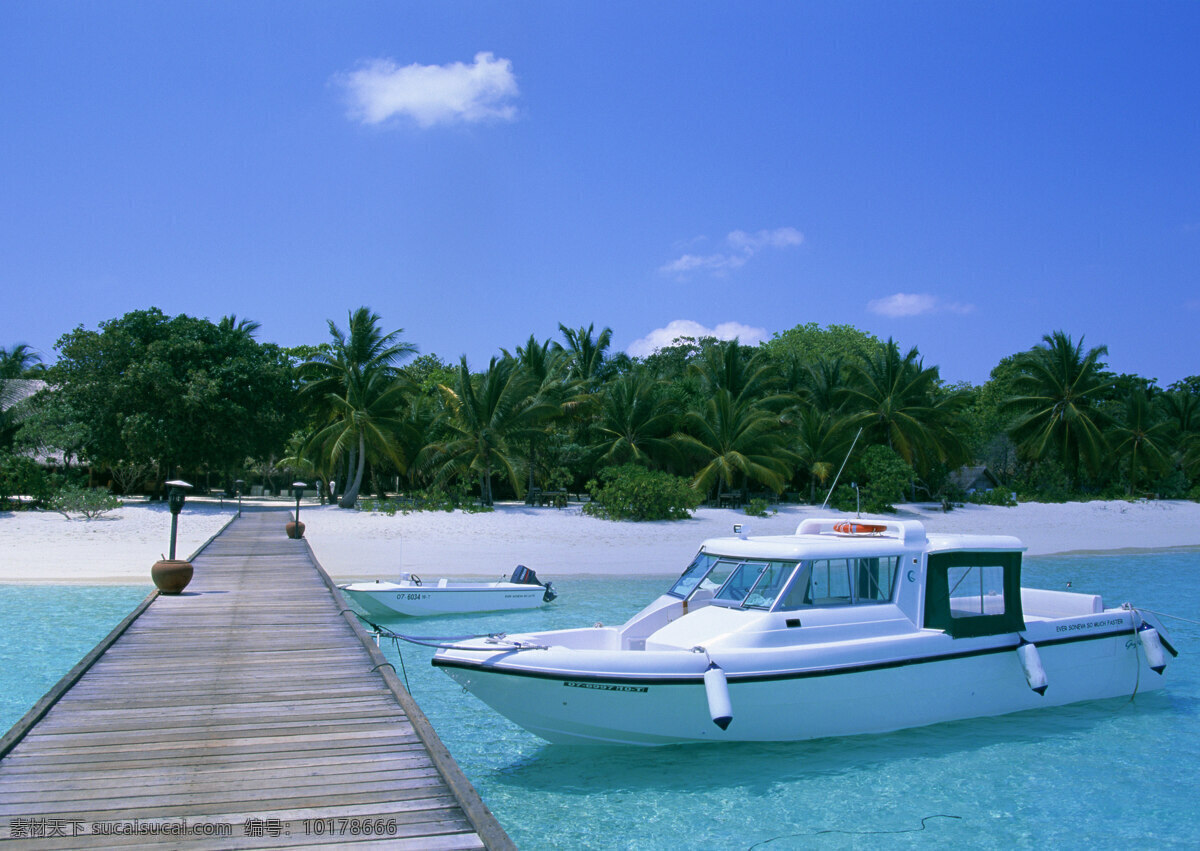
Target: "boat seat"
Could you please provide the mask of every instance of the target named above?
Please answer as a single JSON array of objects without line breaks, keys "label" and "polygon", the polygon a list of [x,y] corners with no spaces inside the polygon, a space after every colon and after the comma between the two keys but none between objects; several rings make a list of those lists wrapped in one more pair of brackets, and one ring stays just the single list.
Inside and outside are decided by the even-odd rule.
[{"label": "boat seat", "polygon": [[447,587],[449,581],[445,578],[440,578],[438,581],[438,586],[436,587],[442,588]]}]

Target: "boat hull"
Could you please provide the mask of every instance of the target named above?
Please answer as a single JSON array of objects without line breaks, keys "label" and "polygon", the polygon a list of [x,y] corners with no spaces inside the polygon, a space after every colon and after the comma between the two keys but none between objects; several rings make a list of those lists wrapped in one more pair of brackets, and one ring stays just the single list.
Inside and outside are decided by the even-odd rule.
[{"label": "boat hull", "polygon": [[394,586],[382,589],[358,589],[348,585],[340,589],[369,614],[382,618],[400,616],[412,617],[535,608],[544,604],[545,587],[505,583],[471,588],[425,586]]},{"label": "boat hull", "polygon": [[433,662],[489,706],[536,735],[554,743],[643,745],[735,741],[788,741],[889,731],[966,718],[981,717],[1131,694],[1161,687],[1164,677],[1150,671],[1130,623],[1128,630],[1061,639],[1047,629],[1039,649],[1049,688],[1042,695],[1032,690],[1023,669],[1016,635],[965,643],[940,634],[915,636],[905,657],[871,660],[848,648],[842,663],[788,671],[778,664],[769,675],[740,669],[736,657],[722,658],[732,719],[724,730],[715,723],[704,681],[705,655],[685,652],[623,652],[628,670],[604,673],[597,668],[602,658],[613,659],[612,652],[553,649],[494,655],[481,664],[464,653],[439,653]]}]

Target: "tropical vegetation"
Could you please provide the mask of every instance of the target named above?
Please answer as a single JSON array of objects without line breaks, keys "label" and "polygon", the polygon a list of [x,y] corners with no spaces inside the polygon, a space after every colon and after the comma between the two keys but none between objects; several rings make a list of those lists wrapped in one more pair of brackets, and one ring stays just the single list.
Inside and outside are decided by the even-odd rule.
[{"label": "tropical vegetation", "polygon": [[899,500],[964,501],[955,471],[984,465],[1002,486],[975,499],[992,502],[1128,497],[1200,498],[1200,375],[1161,388],[1154,380],[1107,371],[1107,349],[1058,329],[999,362],[983,385],[948,385],[918,351],[847,326],[798,325],[755,347],[708,338],[683,338],[643,359],[612,352],[612,329],[559,324],[557,339],[528,338],[478,368],[423,353],[365,305],[347,313],[345,326],[329,319],[327,339],[291,349],[257,341],[258,323],[228,315],[215,322],[148,309],[68,332],[58,342],[53,363],[23,344],[0,349],[0,499],[25,497],[48,507],[64,488],[77,504],[89,485],[115,494],[160,493],[164,479],[182,476],[210,491],[232,492],[238,484],[279,493],[296,477],[319,487],[323,498],[348,508],[364,502],[401,511],[419,507],[489,506],[499,499],[536,501],[540,493],[591,495],[595,513],[614,518],[684,517],[702,503],[763,508],[783,499],[884,511]]}]

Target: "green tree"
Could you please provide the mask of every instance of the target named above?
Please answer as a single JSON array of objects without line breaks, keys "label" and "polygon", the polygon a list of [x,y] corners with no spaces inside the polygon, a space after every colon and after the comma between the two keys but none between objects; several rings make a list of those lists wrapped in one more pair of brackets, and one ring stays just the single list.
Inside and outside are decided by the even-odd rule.
[{"label": "green tree", "polygon": [[555,405],[538,399],[530,393],[530,379],[524,375],[511,358],[500,359],[493,357],[486,372],[479,376],[472,376],[465,357],[461,360],[455,388],[442,385],[441,389],[447,413],[445,423],[449,436],[435,448],[432,459],[437,468],[437,480],[445,481],[456,475],[475,476],[479,482],[481,503],[488,506],[494,504],[493,475],[500,474],[507,478],[520,497],[522,488],[515,464],[516,458],[515,445],[527,442],[555,412]]},{"label": "green tree", "polygon": [[594,331],[594,325],[590,324],[587,328],[571,329],[560,323],[559,328],[566,342],[565,346],[556,344],[558,348],[566,353],[568,358],[567,373],[569,377],[581,382],[587,390],[592,390],[608,376],[606,368],[606,353],[611,344],[612,330],[606,327],[597,334]]},{"label": "green tree", "polygon": [[357,502],[368,458],[389,460],[401,472],[406,471],[408,459],[401,457],[398,435],[407,427],[401,413],[411,388],[407,381],[382,371],[376,371],[353,383],[344,397],[335,393],[329,394],[328,401],[332,415],[330,423],[311,438],[310,445],[317,447],[326,459],[348,458],[352,477],[338,504],[343,508],[353,508]]},{"label": "green tree", "polygon": [[1131,494],[1136,493],[1139,473],[1153,476],[1165,472],[1170,465],[1170,440],[1171,424],[1155,409],[1147,392],[1139,388],[1130,392],[1125,399],[1123,415],[1112,429],[1110,443],[1114,458],[1126,461],[1129,481],[1127,490]]},{"label": "green tree", "polygon": [[365,306],[348,313],[348,330],[344,331],[329,319],[330,345],[319,349],[299,369],[304,382],[302,393],[317,426],[309,444],[328,453],[333,466],[344,461],[345,478],[339,507],[352,508],[357,501],[369,453],[390,460],[402,469],[405,463],[397,454],[395,435],[386,433],[400,422],[397,414],[413,385],[401,374],[398,362],[416,353],[416,346],[400,339],[403,328],[386,334],[380,328],[381,317]]},{"label": "green tree", "polygon": [[727,390],[735,401],[761,403],[780,386],[780,377],[778,371],[772,367],[762,353],[742,346],[736,339],[705,348],[689,367],[700,378],[702,391],[706,398],[721,390]]},{"label": "green tree", "polygon": [[0,347],[0,381],[30,377],[30,373],[41,372],[42,357],[25,343],[15,345],[11,348]]},{"label": "green tree", "polygon": [[1030,461],[1044,460],[1053,451],[1064,465],[1072,487],[1078,487],[1080,464],[1092,471],[1097,470],[1106,447],[1103,431],[1110,419],[1097,405],[1111,390],[1112,380],[1104,374],[1101,359],[1108,351],[1104,345],[1083,352],[1083,337],[1077,344],[1062,330],[1043,336],[1043,343],[1014,357],[1016,372],[1011,381],[1013,395],[1005,402],[1004,409],[1016,418],[1009,432],[1023,456]]},{"label": "green tree", "polygon": [[793,359],[803,366],[822,360],[840,359],[847,363],[866,360],[872,356],[881,344],[877,337],[848,325],[830,325],[824,328],[815,323],[799,324],[786,331],[774,333],[771,339],[760,345],[770,359],[781,364]]},{"label": "green tree", "polygon": [[962,438],[963,427],[962,410],[968,400],[963,394],[942,389],[937,367],[925,367],[915,346],[902,356],[896,343],[890,339],[863,361],[851,363],[852,380],[847,389],[847,404],[852,412],[847,421],[848,428],[864,427],[864,441],[888,447],[924,476],[938,464],[961,464],[968,458]]},{"label": "green tree", "polygon": [[718,498],[725,489],[751,481],[758,482],[777,493],[781,491],[790,474],[791,453],[785,447],[785,436],[777,417],[747,401],[737,401],[729,390],[721,389],[713,395],[702,410],[688,411],[683,420],[687,433],[680,435],[679,440],[699,457],[703,465],[694,476],[693,485],[704,494],[716,485]]},{"label": "green tree", "polygon": [[854,436],[844,421],[815,407],[802,405],[795,410],[794,414],[791,450],[796,460],[796,467],[808,477],[810,503],[816,503],[817,487],[825,488],[845,457]]},{"label": "green tree", "polygon": [[169,317],[154,307],[101,323],[99,332],[78,327],[58,341],[59,359],[47,375],[68,414],[85,428],[81,452],[92,465],[111,466],[152,463],[173,476],[177,469],[226,471],[240,466],[247,457],[259,457],[281,448],[293,428],[292,379],[287,356],[276,345],[258,345],[252,338],[187,315]]},{"label": "green tree", "polygon": [[678,403],[664,395],[662,384],[643,370],[624,375],[607,385],[603,391],[598,418],[594,431],[598,441],[592,447],[602,465],[636,464],[645,467],[652,467],[671,461],[678,455],[677,442],[673,436],[677,429],[682,411]]}]

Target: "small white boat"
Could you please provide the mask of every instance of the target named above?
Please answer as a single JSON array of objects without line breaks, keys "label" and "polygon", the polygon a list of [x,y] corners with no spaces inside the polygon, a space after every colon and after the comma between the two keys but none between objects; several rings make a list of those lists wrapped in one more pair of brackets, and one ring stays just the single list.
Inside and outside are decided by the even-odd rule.
[{"label": "small white boat", "polygon": [[786,741],[870,733],[1131,694],[1162,687],[1166,653],[1176,654],[1159,622],[1128,604],[1106,609],[1099,595],[1020,588],[1023,545],[1014,536],[926,535],[923,524],[913,521],[808,519],[790,536],[710,539],[669,591],[621,626],[552,631],[466,640],[438,650],[432,662],[493,709],[551,743],[648,745],[732,741]]},{"label": "small white boat", "polygon": [[356,583],[338,587],[369,614],[383,618],[406,616],[423,616],[534,608],[554,600],[557,595],[550,582],[541,583],[532,570],[520,564],[508,579],[486,582],[457,582],[442,578],[431,584],[412,574],[402,572],[399,582],[381,581]]}]

